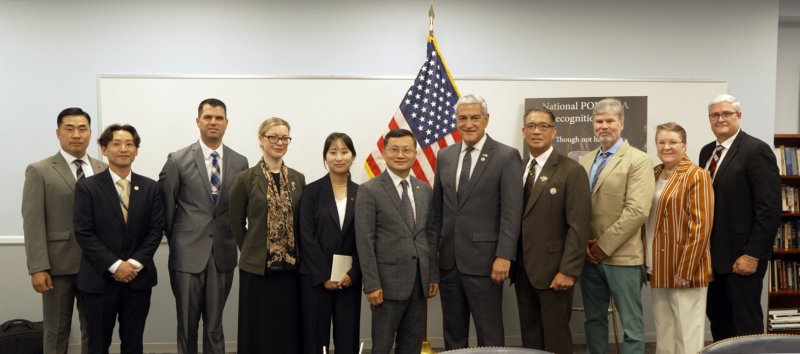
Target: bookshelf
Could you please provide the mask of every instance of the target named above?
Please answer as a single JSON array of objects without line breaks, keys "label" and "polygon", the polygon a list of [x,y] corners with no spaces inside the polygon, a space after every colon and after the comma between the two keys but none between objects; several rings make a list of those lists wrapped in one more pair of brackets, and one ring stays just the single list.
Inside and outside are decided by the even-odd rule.
[{"label": "bookshelf", "polygon": [[791,312],[800,308],[800,134],[775,134],[774,139],[775,152],[781,176],[783,207],[780,227],[776,235],[772,258],[770,262],[768,302],[768,323],[767,332],[772,333],[781,333],[800,334],[800,314],[789,316],[798,319],[798,326],[791,325],[789,329],[772,328],[784,326],[786,321],[795,322],[780,313]]}]

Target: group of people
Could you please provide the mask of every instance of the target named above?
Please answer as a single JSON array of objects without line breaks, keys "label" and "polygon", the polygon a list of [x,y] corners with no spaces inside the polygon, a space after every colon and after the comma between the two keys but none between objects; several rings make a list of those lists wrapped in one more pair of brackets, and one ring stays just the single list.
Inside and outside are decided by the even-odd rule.
[{"label": "group of people", "polygon": [[716,98],[708,105],[708,118],[716,140],[702,148],[698,165],[686,155],[687,131],[674,122],[657,125],[655,139],[660,164],[654,167],[649,157],[623,139],[624,105],[612,97],[595,103],[592,126],[601,146],[576,161],[552,149],[557,130],[555,113],[539,106],[524,113],[521,132],[529,153],[523,161],[518,150],[492,139],[486,132],[490,117],[486,101],[475,94],[458,99],[454,119],[461,141],[438,151],[433,188],[410,173],[419,152],[414,134],[406,129],[391,130],[383,139],[384,173],[358,186],[348,173],[357,155],[352,139],[344,133],[329,134],[321,152],[328,174],[311,183],[283,161],[292,140],[290,124],[282,118],[267,118],[257,130],[262,157],[253,165],[222,142],[228,122],[226,104],[214,98],[200,102],[196,122],[201,138],[187,147],[169,154],[157,181],[131,172],[141,139],[133,126],[113,124],[97,139],[108,165],[88,156],[91,117],[79,108],[67,108],[58,115],[56,132],[62,149],[55,155],[27,166],[22,206],[28,267],[34,291],[42,293],[45,353],[66,353],[74,304],[77,299],[84,353],[107,353],[117,320],[122,353],[142,353],[144,327],[157,277],[153,257],[164,234],[169,242],[168,272],[176,307],[178,353],[198,353],[199,324],[202,319],[202,353],[225,353],[222,313],[239,265],[238,353],[319,353],[330,345],[331,324],[336,354],[358,353],[362,295],[366,296],[372,315],[372,353],[420,353],[424,334],[427,299],[441,293],[444,343],[447,349],[467,348],[471,317],[479,346],[504,346],[502,296],[505,279],[515,285],[523,346],[558,353],[572,353],[571,319],[575,283],[581,282],[588,352],[605,354],[608,344],[608,311],[612,298],[624,331],[623,353],[644,352],[641,288],[651,286],[659,353],[690,353],[702,348],[706,312],[715,340],[762,331],[761,286],[780,214],[780,182],[772,148],[738,129],[742,114],[738,100],[726,94]]}]

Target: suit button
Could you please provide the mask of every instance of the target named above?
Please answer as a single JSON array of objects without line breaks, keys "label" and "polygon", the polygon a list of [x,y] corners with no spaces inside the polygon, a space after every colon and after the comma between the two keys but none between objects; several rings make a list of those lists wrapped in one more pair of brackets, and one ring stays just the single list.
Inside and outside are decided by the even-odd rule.
[{"label": "suit button", "polygon": [[209,238],[213,238],[213,234],[209,234]]},{"label": "suit button", "polygon": [[412,256],[411,258],[414,260],[418,259],[417,258],[417,256]]}]

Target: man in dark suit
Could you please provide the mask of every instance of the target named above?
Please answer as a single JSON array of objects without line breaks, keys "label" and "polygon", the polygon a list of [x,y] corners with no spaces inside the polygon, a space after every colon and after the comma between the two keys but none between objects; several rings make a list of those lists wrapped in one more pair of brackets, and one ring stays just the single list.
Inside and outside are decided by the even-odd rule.
[{"label": "man in dark suit", "polygon": [[415,136],[408,129],[391,130],[385,137],[383,155],[387,168],[381,175],[359,186],[355,209],[356,244],[362,270],[364,289],[372,311],[372,353],[389,354],[396,336],[395,354],[420,354],[424,331],[426,298],[435,296],[438,290],[438,272],[434,246],[427,233],[431,194],[430,186],[409,174],[417,155]]},{"label": "man in dark suit", "polygon": [[463,140],[438,152],[432,211],[432,238],[438,242],[445,348],[451,349],[468,347],[469,323],[470,314],[474,320],[479,346],[504,346],[504,333],[502,315],[502,284],[509,276],[511,262],[516,258],[522,206],[522,168],[520,156],[517,150],[494,140],[485,133],[489,120],[487,105],[481,96],[467,95],[460,98],[456,105],[456,127]]},{"label": "man in dark suit", "polygon": [[79,181],[76,185],[74,221],[75,234],[83,252],[77,284],[86,318],[90,353],[108,353],[116,320],[120,322],[121,353],[143,353],[143,333],[147,315],[149,311],[152,288],[158,282],[153,256],[159,245],[164,227],[162,205],[157,183],[148,178],[131,172],[131,165],[137,155],[140,139],[135,129],[129,125],[122,126],[115,124],[107,127],[98,140],[102,152],[109,162],[109,170]]},{"label": "man in dark suit", "polygon": [[528,110],[524,117],[522,134],[531,154],[525,163],[524,184],[524,205],[518,254],[513,279],[516,290],[523,346],[555,353],[573,353],[570,321],[574,291],[573,286],[581,273],[585,256],[584,250],[590,234],[591,220],[591,194],[586,171],[579,163],[553,150],[552,142],[557,132],[554,114],[548,109],[539,107]]},{"label": "man in dark suit", "polygon": [[234,269],[237,263],[237,245],[230,231],[228,192],[237,174],[248,168],[247,159],[222,143],[228,122],[225,103],[210,97],[199,104],[196,121],[201,140],[170,154],[159,176],[159,184],[164,207],[165,231],[170,247],[168,266],[173,293],[176,301],[178,353],[197,354],[199,320],[203,318],[203,353],[222,354],[226,351],[222,323],[223,309],[232,286]]},{"label": "man in dark suit", "polygon": [[[72,107],[63,110],[58,114],[56,135],[60,143],[60,151],[53,156],[32,164],[26,168],[22,204],[23,227],[28,269],[33,289],[42,295],[44,328],[43,339],[43,353],[48,354],[67,354],[73,310],[77,296],[76,279],[81,257],[81,250],[73,234],[73,207],[75,184],[77,180],[93,175],[107,168],[105,164],[89,156],[86,152],[91,136],[91,117],[81,109]],[[88,353],[88,337],[85,331],[85,317],[79,305],[78,310],[81,327],[82,353]]]},{"label": "man in dark suit", "polygon": [[716,341],[744,334],[764,333],[763,314],[760,301],[764,277],[770,256],[775,234],[780,222],[781,202],[780,180],[774,153],[769,145],[741,131],[739,127],[742,115],[739,101],[731,95],[720,95],[713,99],[708,106],[708,114],[712,130],[717,140],[701,148],[699,163],[711,173],[715,195],[715,209],[710,245],[713,274],[713,281],[709,283],[707,314],[711,325],[712,337]]}]

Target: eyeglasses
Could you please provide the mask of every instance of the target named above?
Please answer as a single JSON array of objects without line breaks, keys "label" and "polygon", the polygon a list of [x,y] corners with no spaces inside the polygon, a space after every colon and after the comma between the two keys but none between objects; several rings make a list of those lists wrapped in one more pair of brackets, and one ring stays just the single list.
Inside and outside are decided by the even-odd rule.
[{"label": "eyeglasses", "polygon": [[535,131],[538,128],[540,132],[545,132],[554,127],[555,126],[547,123],[527,123],[529,124],[525,124],[524,129],[531,132]]},{"label": "eyeglasses", "polygon": [[395,156],[396,156],[402,153],[402,155],[409,156],[417,154],[415,149],[407,148],[405,148],[401,149],[397,147],[390,147],[392,148],[385,149],[385,151],[388,155]]},{"label": "eyeglasses", "polygon": [[660,147],[671,146],[669,147],[677,146],[684,143],[683,142],[674,140],[673,140],[669,141],[658,141],[657,143],[658,147]]},{"label": "eyeglasses", "polygon": [[709,119],[713,120],[717,120],[720,118],[728,119],[732,117],[737,114],[737,112],[729,111],[724,111],[722,112],[718,112],[712,113],[708,115]]},{"label": "eyeglasses", "polygon": [[262,136],[268,139],[269,143],[276,144],[280,141],[282,143],[287,146],[292,140],[292,138],[287,136],[281,137],[280,137],[273,135],[270,135],[266,136]]}]

